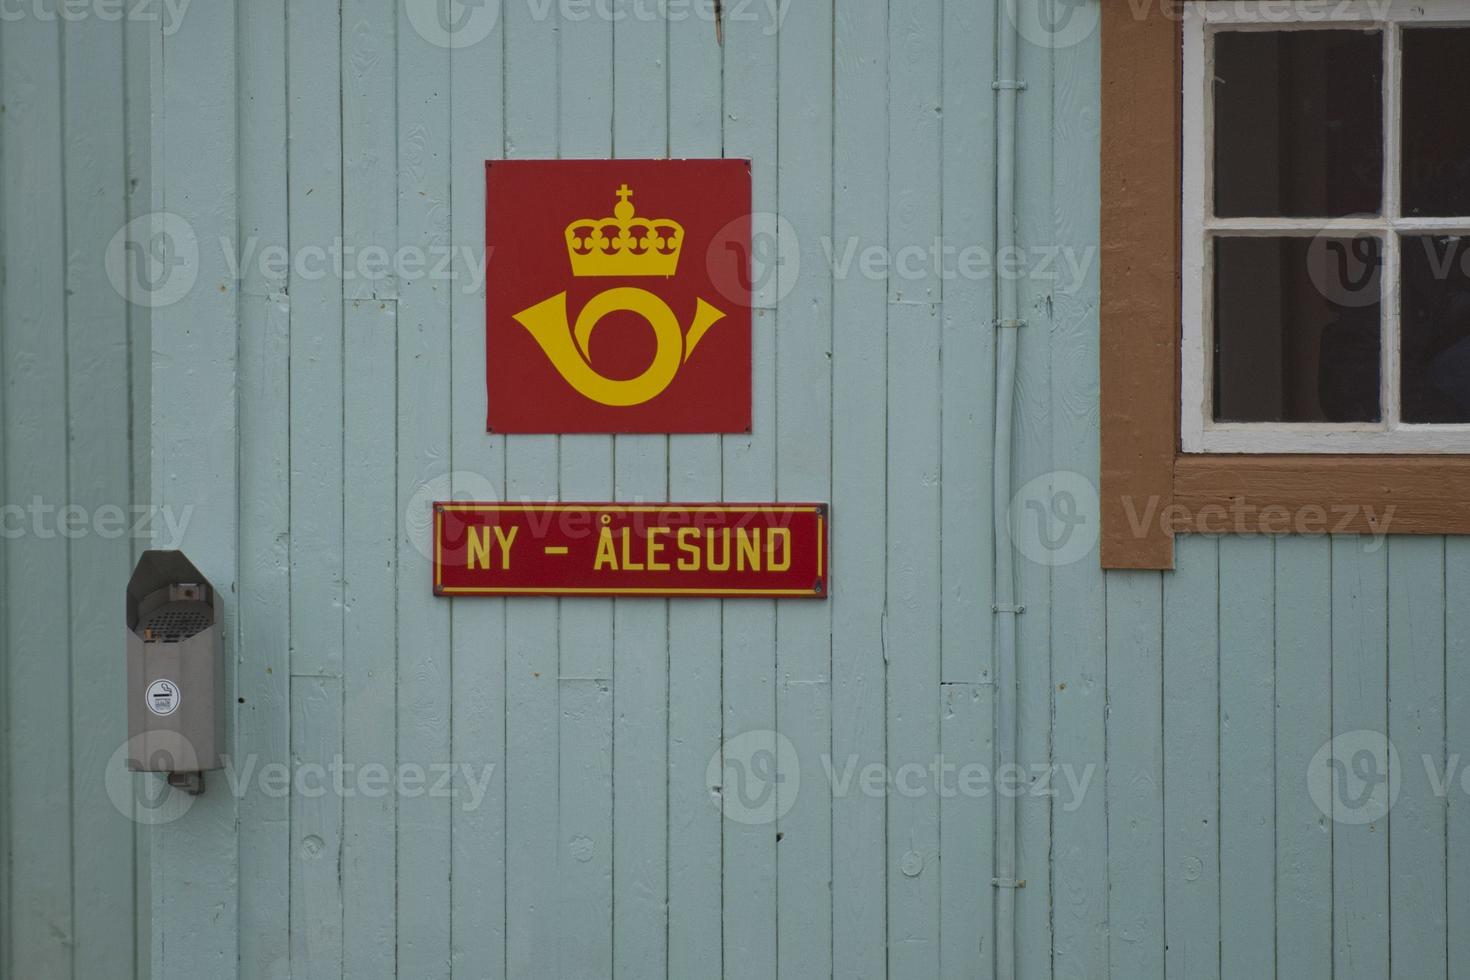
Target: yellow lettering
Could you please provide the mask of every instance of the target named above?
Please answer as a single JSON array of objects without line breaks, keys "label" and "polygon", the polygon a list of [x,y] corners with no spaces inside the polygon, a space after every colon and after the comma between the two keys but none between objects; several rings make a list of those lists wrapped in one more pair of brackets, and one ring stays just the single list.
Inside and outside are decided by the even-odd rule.
[{"label": "yellow lettering", "polygon": [[605,564],[614,570],[618,568],[611,532],[609,528],[603,527],[600,531],[596,556],[594,562],[594,571],[601,570]]},{"label": "yellow lettering", "polygon": [[640,571],[645,570],[643,564],[634,562],[631,555],[631,529],[625,527],[621,530],[622,548],[622,569],[628,571]]},{"label": "yellow lettering", "polygon": [[668,528],[660,527],[650,527],[647,534],[647,570],[652,571],[668,571],[670,566],[666,561],[660,561],[659,556],[664,546],[657,538],[668,532]]},{"label": "yellow lettering", "polygon": [[[767,540],[767,570],[774,572],[781,572],[789,569],[791,561],[790,528],[779,527],[769,529]],[[781,543],[781,556],[779,560],[776,556],[778,539]]]},{"label": "yellow lettering", "polygon": [[684,527],[677,532],[677,544],[680,552],[688,557],[679,557],[677,564],[679,571],[694,571],[699,569],[700,551],[697,544],[694,540],[699,536],[699,530],[694,527]]},{"label": "yellow lettering", "polygon": [[472,571],[479,568],[488,570],[491,549],[489,527],[467,527],[468,537],[468,569]]},{"label": "yellow lettering", "polygon": [[738,544],[737,565],[737,571],[743,571],[747,566],[747,561],[751,570],[760,571],[760,529],[749,531],[740,527],[737,531]]},{"label": "yellow lettering", "polygon": [[679,572],[696,572],[700,566],[700,546],[693,540],[701,535],[699,527],[679,527],[679,551],[688,556],[679,558]]},{"label": "yellow lettering", "polygon": [[730,566],[730,532],[729,528],[722,528],[721,533],[724,548],[723,555],[717,560],[715,556],[715,548],[716,536],[712,533],[707,535],[706,543],[707,557],[707,566],[710,571],[719,572],[728,571]]},{"label": "yellow lettering", "polygon": [[519,526],[511,526],[507,535],[504,529],[499,526],[495,526],[494,531],[501,550],[501,566],[504,571],[510,567],[510,554],[512,545],[518,533]]}]

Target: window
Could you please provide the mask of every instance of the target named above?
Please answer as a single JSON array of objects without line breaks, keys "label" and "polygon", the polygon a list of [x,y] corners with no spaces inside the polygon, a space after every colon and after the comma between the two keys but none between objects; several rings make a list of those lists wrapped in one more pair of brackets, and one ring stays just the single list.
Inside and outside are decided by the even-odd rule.
[{"label": "window", "polygon": [[1460,0],[1189,0],[1147,3],[1101,2],[1101,558],[1104,568],[1172,569],[1174,536],[1183,533],[1470,534],[1470,309],[1470,115],[1460,95],[1470,55],[1470,2]]},{"label": "window", "polygon": [[1470,5],[1460,0],[1229,3],[1198,0],[1185,5],[1183,44],[1180,442],[1184,453],[1272,453],[1453,454],[1470,452],[1470,120],[1460,80],[1470,62]]}]

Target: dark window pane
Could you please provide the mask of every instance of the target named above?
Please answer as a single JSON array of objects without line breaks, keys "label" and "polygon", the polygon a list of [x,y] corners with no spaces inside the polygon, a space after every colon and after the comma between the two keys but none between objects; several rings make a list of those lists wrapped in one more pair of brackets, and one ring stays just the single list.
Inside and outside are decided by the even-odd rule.
[{"label": "dark window pane", "polygon": [[1420,423],[1470,422],[1470,239],[1457,236],[1404,237],[1402,241],[1402,332],[1401,349],[1402,417],[1405,422]]},{"label": "dark window pane", "polygon": [[1408,29],[1403,36],[1403,210],[1406,215],[1443,216],[1470,216],[1470,112],[1465,101],[1465,72],[1470,63],[1470,29],[1439,29]]},{"label": "dark window pane", "polygon": [[1382,40],[1379,33],[1335,30],[1221,32],[1215,39],[1215,212],[1220,217],[1326,217],[1378,213],[1381,209],[1383,162],[1382,99]]},{"label": "dark window pane", "polygon": [[1216,421],[1262,422],[1332,422],[1380,420],[1380,294],[1382,247],[1378,238],[1235,238],[1219,238],[1215,243],[1214,417]]}]

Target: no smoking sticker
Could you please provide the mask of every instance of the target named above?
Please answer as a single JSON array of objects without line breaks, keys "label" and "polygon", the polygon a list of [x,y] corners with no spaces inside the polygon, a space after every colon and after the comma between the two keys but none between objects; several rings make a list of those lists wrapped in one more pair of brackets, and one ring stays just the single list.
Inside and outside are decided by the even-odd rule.
[{"label": "no smoking sticker", "polygon": [[179,688],[173,681],[166,679],[160,679],[151,683],[146,691],[145,702],[149,711],[156,715],[165,716],[173,714],[178,708],[181,700]]}]

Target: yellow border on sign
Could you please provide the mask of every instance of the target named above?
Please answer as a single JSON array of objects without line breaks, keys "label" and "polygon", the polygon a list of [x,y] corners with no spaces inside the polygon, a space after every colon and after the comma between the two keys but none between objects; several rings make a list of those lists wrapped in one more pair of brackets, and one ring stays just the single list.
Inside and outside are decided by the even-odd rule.
[{"label": "yellow border on sign", "polygon": [[[434,586],[437,595],[530,595],[545,596],[568,595],[634,595],[720,597],[811,597],[827,595],[824,551],[826,534],[823,505],[806,504],[788,505],[729,505],[713,502],[697,504],[635,505],[608,505],[573,502],[531,504],[527,503],[435,503]],[[497,510],[542,511],[580,510],[625,513],[658,512],[672,511],[751,513],[791,513],[812,512],[817,515],[817,571],[825,589],[708,589],[694,588],[498,587],[445,587],[442,583],[442,523],[444,511],[479,512]]]}]

